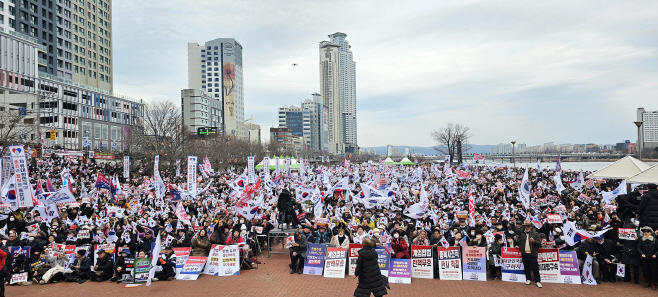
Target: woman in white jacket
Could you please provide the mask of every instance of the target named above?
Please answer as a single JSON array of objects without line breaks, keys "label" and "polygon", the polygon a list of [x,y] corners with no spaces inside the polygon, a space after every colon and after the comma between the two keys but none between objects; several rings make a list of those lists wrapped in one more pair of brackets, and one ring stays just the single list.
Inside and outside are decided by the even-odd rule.
[{"label": "woman in white jacket", "polygon": [[350,243],[350,239],[349,238],[345,233],[345,229],[341,228],[340,228],[337,235],[333,236],[333,237],[330,243],[330,246],[333,247],[348,248]]},{"label": "woman in white jacket", "polygon": [[69,257],[63,252],[58,252],[56,256],[46,255],[46,265],[48,269],[39,284],[45,284],[51,281],[53,282],[57,282],[65,279],[64,274],[63,274],[66,266],[69,262]]}]

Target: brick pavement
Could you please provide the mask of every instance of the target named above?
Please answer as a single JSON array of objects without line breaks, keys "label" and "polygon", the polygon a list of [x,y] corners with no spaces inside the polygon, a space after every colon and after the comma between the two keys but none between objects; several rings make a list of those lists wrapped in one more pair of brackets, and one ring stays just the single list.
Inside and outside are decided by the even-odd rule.
[{"label": "brick pavement", "polygon": [[[315,297],[334,296],[352,296],[358,280],[348,276],[343,279],[332,279],[319,276],[289,274],[289,257],[278,253],[269,260],[264,259],[270,274],[267,275],[265,266],[261,264],[259,268],[241,272],[240,276],[222,277],[201,275],[197,281],[183,281],[179,280],[154,282],[149,288],[144,285],[134,288],[125,288],[120,284],[106,282],[100,283],[87,281],[83,284],[71,283],[61,283],[44,285],[12,286],[6,288],[6,296],[32,296],[36,297],[47,296],[82,296],[86,297],[97,296],[170,296],[307,296]],[[542,289],[523,284],[504,282],[499,280],[483,282],[473,281],[448,281],[420,279],[412,279],[412,285],[392,284],[388,296],[434,296],[446,293],[455,296],[532,296],[540,293],[542,297],[553,296],[632,296],[636,297],[649,296],[658,296],[658,291],[653,290],[629,283],[618,282],[614,284],[604,283],[597,286],[557,284],[545,283]]]}]

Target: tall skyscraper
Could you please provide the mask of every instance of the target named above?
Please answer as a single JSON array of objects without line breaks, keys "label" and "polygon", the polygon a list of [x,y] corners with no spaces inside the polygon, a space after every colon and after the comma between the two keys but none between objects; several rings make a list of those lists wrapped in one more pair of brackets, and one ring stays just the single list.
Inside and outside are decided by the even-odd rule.
[{"label": "tall skyscraper", "polygon": [[333,34],[329,35],[330,40],[320,42],[320,66],[321,94],[324,100],[324,104],[329,108],[329,140],[330,152],[335,153],[354,153],[357,149],[357,134],[356,95],[355,64],[349,43],[345,38],[348,35],[338,32]]},{"label": "tall skyscraper", "polygon": [[244,101],[243,78],[242,45],[232,38],[219,38],[206,42],[203,46],[196,43],[188,43],[188,88],[205,90],[213,99],[221,101],[223,107],[222,130],[226,135],[231,135],[241,140],[248,140],[248,135],[245,130],[244,119]]},{"label": "tall skyscraper", "polygon": [[62,78],[106,91],[113,92],[112,65],[112,13],[111,0],[45,0],[39,1],[15,0],[13,6],[9,4],[8,26],[15,30],[9,30],[10,34],[22,35],[27,39],[32,38],[39,46],[39,58],[38,69],[42,77]]}]

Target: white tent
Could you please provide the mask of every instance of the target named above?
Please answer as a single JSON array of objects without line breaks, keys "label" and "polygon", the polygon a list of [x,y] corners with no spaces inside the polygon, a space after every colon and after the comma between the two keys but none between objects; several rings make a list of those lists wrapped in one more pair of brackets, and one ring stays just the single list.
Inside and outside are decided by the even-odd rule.
[{"label": "white tent", "polygon": [[587,178],[594,179],[626,179],[639,173],[651,167],[651,166],[637,159],[630,156],[627,156],[619,160],[588,176]]},{"label": "white tent", "polygon": [[658,183],[658,164],[657,164],[631,177],[626,180],[630,183],[639,183],[643,184],[650,183]]}]

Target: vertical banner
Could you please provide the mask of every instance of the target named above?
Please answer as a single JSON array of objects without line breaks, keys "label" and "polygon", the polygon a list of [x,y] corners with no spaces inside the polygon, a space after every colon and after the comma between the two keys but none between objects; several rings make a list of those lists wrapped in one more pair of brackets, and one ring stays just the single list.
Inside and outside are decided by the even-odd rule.
[{"label": "vertical banner", "polygon": [[177,166],[176,173],[176,177],[180,177],[181,176],[180,169],[180,160],[176,160],[176,168]]},{"label": "vertical banner", "polygon": [[256,183],[255,164],[255,157],[253,156],[249,156],[247,162],[248,160],[247,172],[248,178],[248,182],[249,184],[253,184]]},{"label": "vertical banner", "polygon": [[277,155],[275,158],[275,179],[280,173],[279,157]]},{"label": "vertical banner", "polygon": [[284,161],[284,173],[286,177],[290,177],[289,174],[290,169],[291,161],[290,157],[286,157],[286,159]]},{"label": "vertical banner", "polygon": [[433,263],[432,246],[412,245],[411,248],[411,260],[412,278],[426,278],[431,279],[435,276],[433,272],[434,268]]},{"label": "vertical banner", "polygon": [[268,157],[264,157],[263,162],[263,171],[268,177],[270,173],[269,164],[270,158]]},{"label": "vertical banner", "polygon": [[172,249],[174,253],[176,256],[176,272],[177,276],[178,276],[191,252],[191,248],[189,247],[185,247],[187,248],[174,248]]},{"label": "vertical banner", "polygon": [[521,254],[518,248],[508,248],[502,250],[502,259],[503,263],[502,270],[502,280],[512,282],[525,282],[525,276],[524,267]]},{"label": "vertical banner", "polygon": [[559,250],[560,264],[560,273],[561,283],[570,284],[581,284],[581,276],[580,276],[578,260],[575,251],[567,251]]},{"label": "vertical banner", "polygon": [[129,178],[130,159],[130,157],[128,156],[124,156],[123,173],[123,177],[127,179],[128,178]]},{"label": "vertical banner", "polygon": [[342,248],[333,248],[329,247],[331,248],[327,248],[327,254],[325,260],[324,277],[337,278],[344,278],[345,274],[345,267],[347,255],[347,250]]},{"label": "vertical banner", "polygon": [[463,263],[463,280],[469,280],[486,281],[486,254],[485,256],[486,248],[484,247],[463,247],[462,253]]},{"label": "vertical banner", "polygon": [[324,260],[327,247],[325,244],[308,244],[307,252],[307,256],[305,260],[304,269],[302,273],[312,275],[322,275],[323,273]]},{"label": "vertical banner", "polygon": [[206,262],[206,257],[193,256],[189,256],[184,265],[180,273],[175,279],[182,280],[196,280],[203,269]]},{"label": "vertical banner", "polygon": [[390,255],[386,250],[386,249],[382,247],[378,247],[377,246],[376,251],[378,255],[378,262],[381,274],[387,277],[389,276],[390,259]]},{"label": "vertical banner", "polygon": [[194,198],[196,198],[197,192],[197,176],[196,172],[197,164],[197,157],[195,156],[188,156],[187,179],[187,190],[189,194],[190,195]]},{"label": "vertical banner", "polygon": [[407,284],[411,284],[411,274],[410,259],[397,259],[395,258],[390,260],[389,283]]},{"label": "vertical banner", "polygon": [[541,249],[540,247],[538,254],[538,262],[541,281],[547,283],[561,283],[560,270],[560,266],[558,250],[556,249]]},{"label": "vertical banner", "polygon": [[439,278],[442,280],[462,280],[461,257],[460,251],[459,247],[437,247],[438,254]]},{"label": "vertical banner", "polygon": [[28,168],[23,145],[14,145],[8,147],[10,151],[16,179],[15,184],[16,199],[18,207],[33,207],[31,185],[29,179]]},{"label": "vertical banner", "polygon": [[349,244],[349,266],[348,275],[355,275],[355,271],[357,263],[358,255],[358,251],[362,249],[364,247],[360,244]]}]

